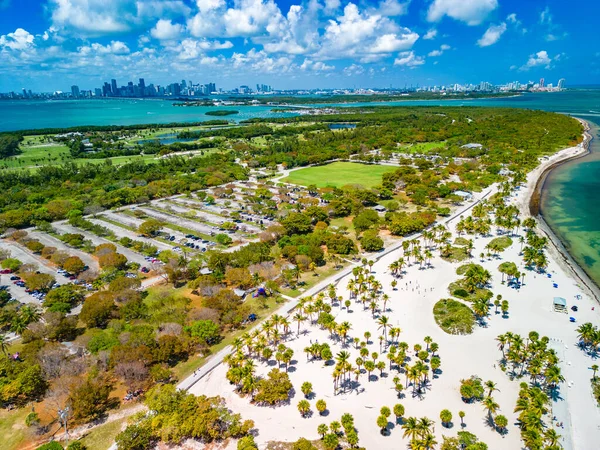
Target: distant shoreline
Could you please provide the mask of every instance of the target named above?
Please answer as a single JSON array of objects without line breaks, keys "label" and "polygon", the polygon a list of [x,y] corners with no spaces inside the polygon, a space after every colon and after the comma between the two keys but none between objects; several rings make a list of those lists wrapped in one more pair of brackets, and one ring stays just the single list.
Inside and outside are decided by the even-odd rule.
[{"label": "distant shoreline", "polygon": [[588,122],[580,118],[576,118],[584,125],[583,142],[580,144],[582,151],[576,154],[560,160],[545,168],[538,177],[534,188],[528,201],[529,213],[538,220],[538,227],[548,238],[552,246],[551,251],[553,251],[555,258],[573,277],[584,285],[590,295],[600,304],[600,285],[593,280],[583,267],[579,265],[572,255],[568,251],[564,243],[552,229],[543,216],[540,209],[541,197],[542,190],[549,174],[555,169],[568,162],[586,157],[590,154],[590,144],[593,138],[590,132],[590,127]]}]

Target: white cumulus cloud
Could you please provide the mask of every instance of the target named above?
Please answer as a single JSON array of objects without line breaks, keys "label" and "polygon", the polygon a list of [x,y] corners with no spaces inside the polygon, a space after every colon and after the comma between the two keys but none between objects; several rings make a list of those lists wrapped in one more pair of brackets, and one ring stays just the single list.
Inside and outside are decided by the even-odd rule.
[{"label": "white cumulus cloud", "polygon": [[482,37],[476,42],[479,47],[485,47],[490,46],[496,43],[506,31],[507,26],[504,22],[498,25],[491,25],[486,31]]},{"label": "white cumulus cloud", "polygon": [[543,50],[529,56],[528,62],[518,69],[522,71],[527,71],[533,68],[542,67],[546,69],[551,69],[553,61],[557,61],[565,56],[563,54],[559,54],[552,58],[549,55],[547,51]]},{"label": "white cumulus cloud", "polygon": [[86,36],[98,36],[126,32],[144,27],[158,18],[167,19],[189,14],[190,8],[181,0],[113,0],[109,2],[105,0],[49,0],[48,8],[50,12],[53,25],[70,33]]},{"label": "white cumulus cloud", "polygon": [[423,39],[428,40],[436,39],[435,38],[438,33],[437,29],[433,28],[431,29],[429,29],[425,35],[424,34]]},{"label": "white cumulus cloud", "polygon": [[155,26],[151,31],[151,36],[157,39],[162,40],[170,40],[178,38],[181,34],[183,30],[183,26],[180,24],[173,24],[171,20],[160,19]]},{"label": "white cumulus cloud", "polygon": [[0,47],[7,47],[13,50],[23,50],[33,45],[34,41],[34,36],[27,31],[22,28],[17,28],[13,33],[9,33],[5,35],[0,36]]},{"label": "white cumulus cloud", "polygon": [[328,65],[321,61],[313,61],[309,59],[305,59],[300,67],[301,70],[308,71],[313,71],[317,72],[334,70],[336,68],[332,65]]},{"label": "white cumulus cloud", "polygon": [[398,55],[394,62],[394,65],[410,67],[411,68],[415,68],[425,63],[424,58],[414,55],[416,54],[412,51],[408,52],[403,52]]},{"label": "white cumulus cloud", "polygon": [[370,50],[371,53],[387,53],[410,49],[420,36],[416,33],[408,31],[404,34],[399,36],[395,34],[385,34],[377,38]]},{"label": "white cumulus cloud", "polygon": [[469,25],[478,25],[484,21],[492,11],[498,7],[498,0],[434,0],[428,9],[427,18],[430,22],[436,22],[440,20],[445,16],[467,23]]},{"label": "white cumulus cloud", "polygon": [[431,57],[437,57],[442,55],[445,51],[450,49],[451,48],[450,46],[446,44],[442,44],[439,49],[434,50],[428,53],[428,56]]},{"label": "white cumulus cloud", "polygon": [[92,54],[99,55],[124,55],[130,53],[130,50],[126,44],[120,41],[111,41],[111,44],[104,45],[97,43],[93,43],[88,46],[83,46],[78,49],[82,55],[88,55]]}]

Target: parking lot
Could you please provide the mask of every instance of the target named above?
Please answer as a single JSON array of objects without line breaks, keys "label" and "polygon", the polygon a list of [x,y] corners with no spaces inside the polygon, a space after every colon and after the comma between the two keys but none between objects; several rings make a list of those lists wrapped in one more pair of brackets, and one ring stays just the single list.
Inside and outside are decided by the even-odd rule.
[{"label": "parking lot", "polygon": [[[9,250],[11,257],[19,260],[24,264],[33,264],[38,267],[37,271],[52,275],[58,284],[65,284],[72,281],[65,276],[57,272],[57,268],[48,261],[24,249],[15,243],[2,239],[0,242],[0,248]],[[13,298],[22,303],[41,304],[41,300],[26,292],[25,287],[16,285],[10,278],[16,276],[13,274],[0,274],[0,285],[6,285],[9,292]]]}]

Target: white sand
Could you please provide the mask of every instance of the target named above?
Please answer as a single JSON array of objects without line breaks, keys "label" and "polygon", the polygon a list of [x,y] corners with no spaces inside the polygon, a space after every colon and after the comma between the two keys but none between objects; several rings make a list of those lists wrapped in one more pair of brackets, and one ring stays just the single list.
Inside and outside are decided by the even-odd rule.
[{"label": "white sand", "polygon": [[[561,395],[566,400],[557,403],[554,412],[566,428],[558,434],[570,436],[564,443],[566,449],[595,449],[600,439],[600,414],[592,395],[589,382],[591,361],[576,345],[576,326],[587,321],[599,323],[600,309],[591,310],[597,303],[581,289],[554,258],[550,259],[548,269],[552,279],[528,271],[522,288],[518,291],[501,284],[502,277],[497,268],[502,261],[514,261],[523,272],[518,238],[513,238],[514,244],[498,258],[481,262],[477,256],[472,261],[483,265],[493,276],[491,291],[510,301],[509,318],[504,319],[492,309],[487,328],[477,327],[471,336],[448,336],[435,324],[432,309],[437,300],[449,297],[447,285],[458,278],[454,271],[461,263],[449,263],[436,256],[432,261],[434,268],[420,270],[417,264],[405,269],[407,273],[398,282],[398,291],[392,291],[390,284],[392,277],[388,270],[389,264],[403,255],[400,249],[384,257],[374,265],[373,272],[391,299],[386,313],[392,324],[403,329],[399,341],[406,341],[411,348],[429,335],[439,344],[442,374],[432,381],[423,399],[413,398],[409,387],[401,400],[397,398],[392,381],[397,372],[385,370],[387,376],[370,382],[365,374],[361,375],[359,389],[364,391],[333,395],[333,366],[324,367],[322,362],[307,362],[303,350],[311,341],[329,342],[334,355],[343,348],[340,343],[328,340],[328,332],[304,322],[301,328],[308,331],[296,338],[294,321],[290,338],[285,344],[293,349],[295,363],[289,374],[296,392],[288,405],[271,408],[252,405],[247,398],[238,397],[225,377],[227,365],[220,365],[190,389],[193,394],[222,395],[232,409],[255,421],[259,434],[256,441],[262,446],[269,441],[294,441],[301,437],[317,439],[317,425],[339,419],[346,412],[353,414],[361,445],[367,448],[395,449],[404,447],[409,441],[402,439],[402,429],[397,425],[388,436],[382,436],[376,424],[380,407],[402,403],[406,409],[405,416],[428,417],[436,421],[435,432],[438,442],[442,442],[442,435],[453,436],[461,429],[457,411],[466,411],[466,430],[475,434],[492,449],[520,449],[521,445],[519,429],[515,425],[516,415],[513,411],[521,380],[510,381],[497,365],[501,354],[495,341],[497,335],[510,331],[526,336],[532,329],[551,338],[560,357],[563,374],[572,387],[561,384]],[[458,391],[460,380],[474,374],[497,383],[500,390],[493,395],[500,408],[499,412],[509,419],[508,435],[502,436],[485,424],[486,413],[481,403],[463,404]],[[372,332],[370,352],[379,352],[378,330],[370,312],[353,302],[350,311],[336,307],[332,311],[338,323],[347,320],[354,325],[348,336],[362,338],[365,331]],[[530,174],[528,185],[510,200],[523,208],[531,193],[532,184],[546,166],[583,149],[576,147],[559,153]],[[304,397],[299,388],[304,381],[312,382],[316,398],[311,401],[312,417],[303,419],[297,410],[297,402]],[[556,295],[567,299],[569,309],[574,304],[579,305],[579,312],[568,315],[552,312],[552,300]],[[453,414],[454,428],[446,429],[440,425],[439,412],[447,407]],[[318,398],[326,399],[329,412],[328,417],[320,417],[314,405]],[[474,255],[479,255],[492,237],[475,239]],[[347,299],[347,276],[338,284],[338,294]],[[257,373],[264,375],[273,367],[258,362]],[[358,356],[358,351],[350,346],[343,349],[352,353],[351,362]],[[448,226],[453,233],[457,219],[453,219]],[[577,323],[569,323],[569,315],[577,317]],[[581,300],[575,300],[576,294],[585,294]],[[405,384],[404,374],[399,374],[401,381]],[[559,289],[553,288],[552,282],[558,283]],[[384,353],[380,360],[387,361]]]}]

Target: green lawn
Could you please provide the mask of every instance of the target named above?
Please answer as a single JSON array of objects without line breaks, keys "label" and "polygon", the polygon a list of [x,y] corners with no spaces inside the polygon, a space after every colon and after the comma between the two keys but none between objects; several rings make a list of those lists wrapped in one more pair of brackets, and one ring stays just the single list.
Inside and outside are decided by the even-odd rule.
[{"label": "green lawn", "polygon": [[40,145],[38,144],[34,146],[21,146],[22,153],[16,156],[5,159],[1,161],[0,166],[2,168],[23,168],[31,166],[55,164],[61,164],[71,159],[70,156],[69,151],[66,146],[58,144],[46,144]]},{"label": "green lawn", "polygon": [[1,448],[8,450],[22,448],[23,443],[28,437],[26,429],[25,420],[26,416],[32,409],[25,407],[13,411],[3,410],[0,411],[0,434],[3,438],[3,440]]},{"label": "green lawn", "polygon": [[433,150],[437,150],[442,149],[446,147],[446,141],[438,141],[436,142],[429,142],[406,145],[404,145],[400,148],[403,152],[412,153],[427,153]]},{"label": "green lawn", "polygon": [[327,165],[312,167],[291,172],[289,176],[280,181],[307,186],[314,184],[318,187],[324,187],[328,186],[339,187],[350,184],[359,184],[368,188],[381,184],[383,174],[397,169],[391,166],[375,165],[371,165],[347,162],[335,162]]},{"label": "green lawn", "polygon": [[124,424],[125,420],[115,420],[117,421],[110,422],[94,428],[80,439],[81,443],[88,449],[101,450],[107,450],[113,443],[115,438],[120,432]]}]

